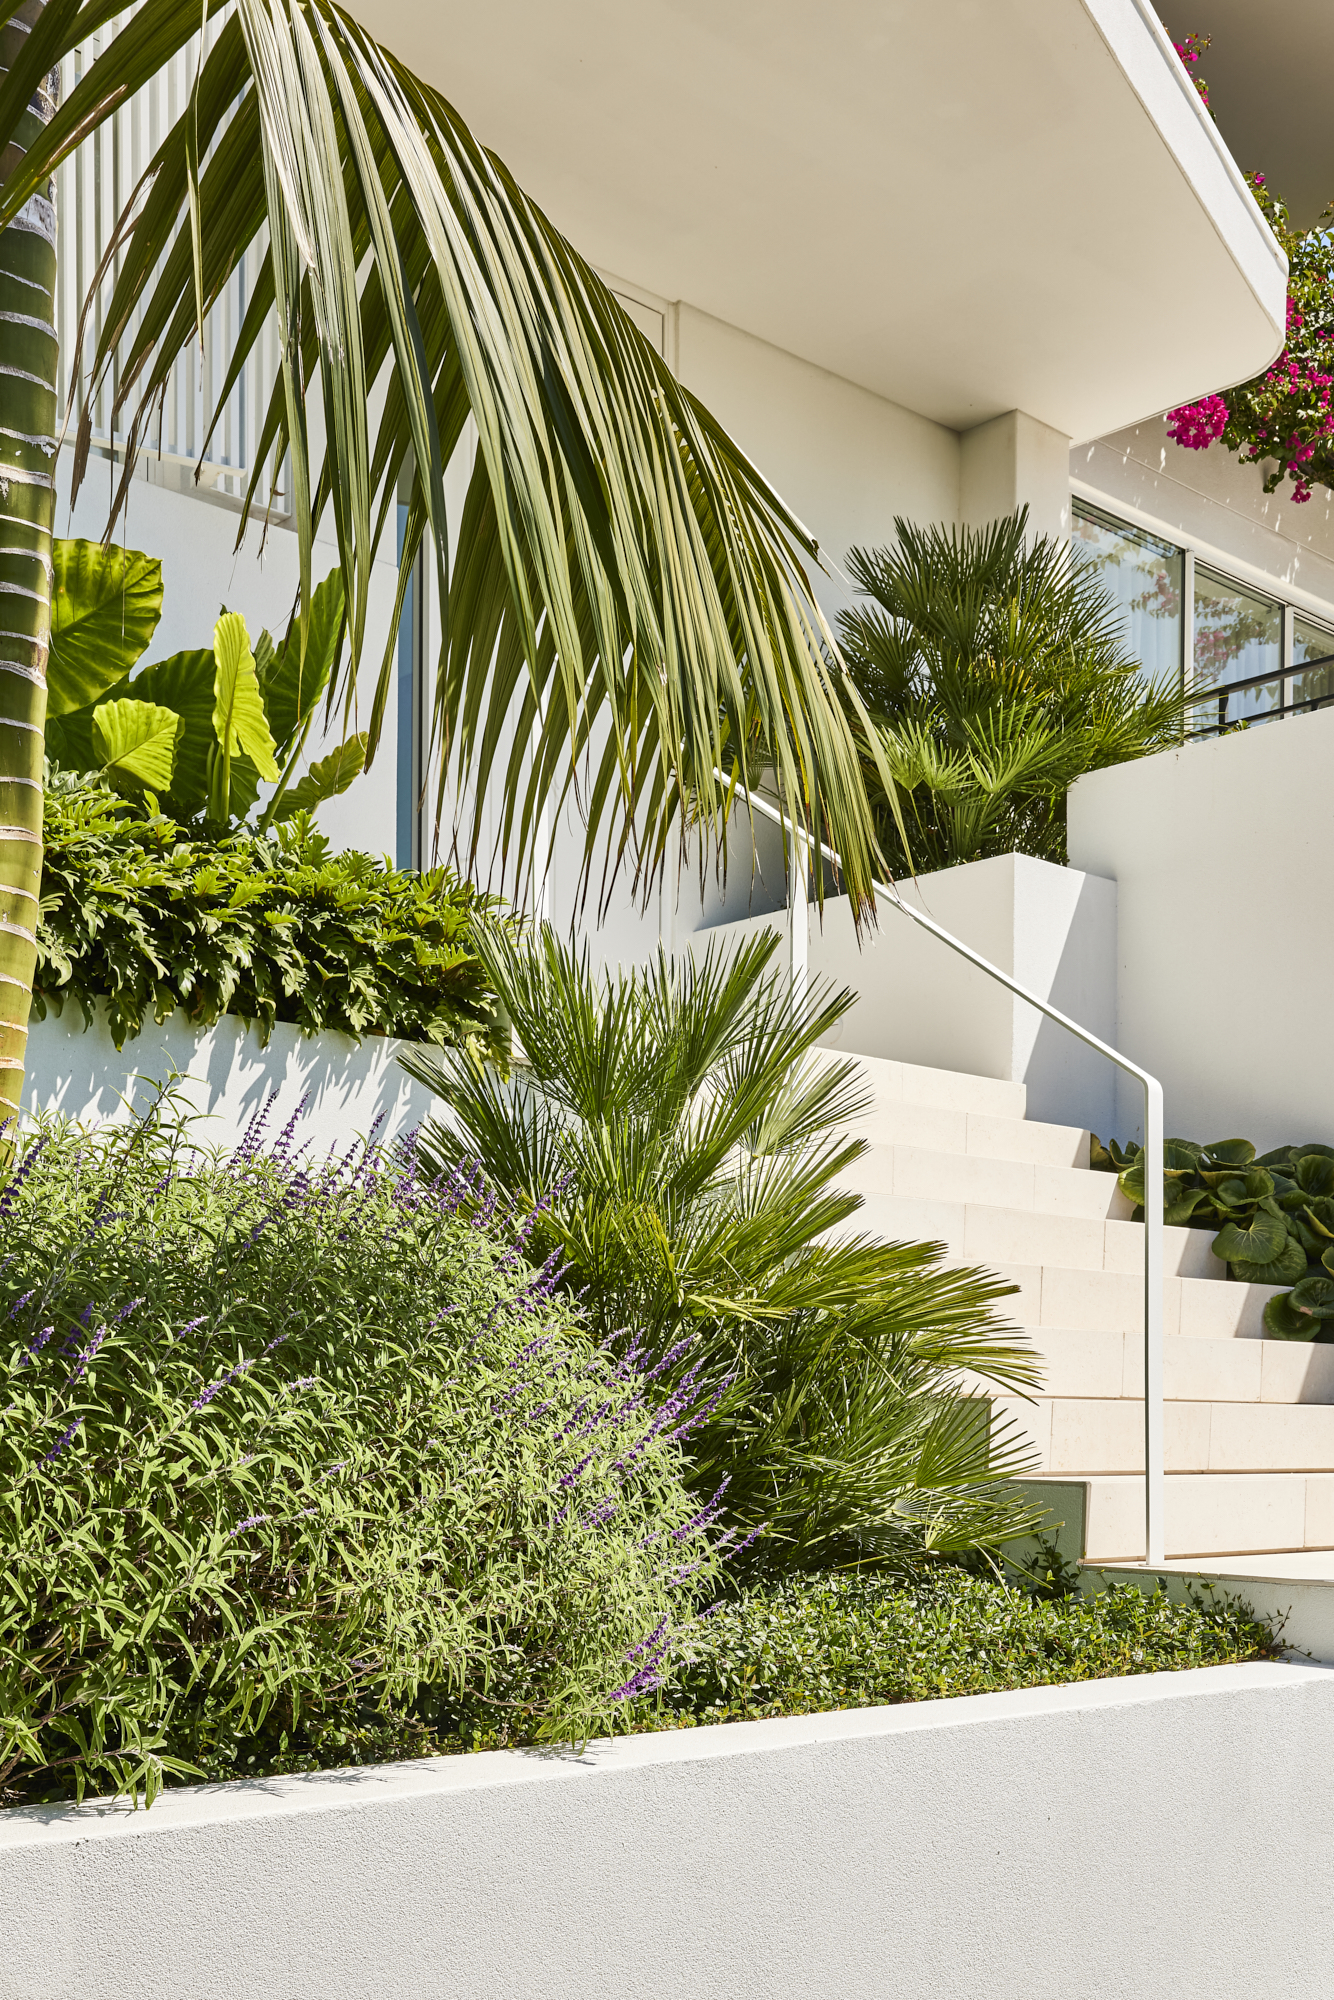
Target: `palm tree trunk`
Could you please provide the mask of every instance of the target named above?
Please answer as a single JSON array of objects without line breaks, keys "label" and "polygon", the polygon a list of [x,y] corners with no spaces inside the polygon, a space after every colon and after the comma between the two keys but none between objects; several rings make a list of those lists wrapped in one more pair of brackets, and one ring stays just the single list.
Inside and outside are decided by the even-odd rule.
[{"label": "palm tree trunk", "polygon": [[[56,234],[54,188],[34,196],[0,238],[0,1122],[0,1166],[8,1153],[22,1094],[42,867],[42,788],[54,501],[57,340],[55,324]],[[37,90],[0,162],[0,175],[8,175],[55,110],[59,79],[53,74]],[[0,34],[0,72],[7,71],[42,12],[46,0],[26,0]]]}]

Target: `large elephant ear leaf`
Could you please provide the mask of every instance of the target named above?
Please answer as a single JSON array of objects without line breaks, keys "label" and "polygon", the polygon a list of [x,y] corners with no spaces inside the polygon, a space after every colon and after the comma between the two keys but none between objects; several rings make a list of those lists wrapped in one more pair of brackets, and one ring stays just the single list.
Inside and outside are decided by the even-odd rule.
[{"label": "large elephant ear leaf", "polygon": [[1323,1320],[1334,1319],[1334,1278],[1321,1274],[1304,1277],[1295,1287],[1291,1296],[1293,1305],[1301,1311],[1312,1313]]},{"label": "large elephant ear leaf", "polygon": [[280,775],[274,756],[276,746],[269,727],[244,618],[240,613],[223,613],[214,630],[214,691],[213,728],[219,745],[227,756],[247,755],[262,778],[276,783]]},{"label": "large elephant ear leaf", "polygon": [[299,812],[313,810],[318,804],[345,791],[364,768],[368,737],[365,731],[347,740],[328,756],[314,763],[303,777],[283,798],[273,816],[273,823],[283,823]]},{"label": "large elephant ear leaf", "polygon": [[1293,1341],[1312,1342],[1321,1329],[1323,1323],[1315,1313],[1301,1311],[1292,1303],[1293,1293],[1278,1293],[1266,1302],[1263,1312],[1263,1322],[1266,1334],[1272,1338]]},{"label": "large elephant ear leaf", "polygon": [[1261,1211],[1244,1227],[1230,1221],[1221,1229],[1212,1246],[1213,1254],[1229,1263],[1239,1261],[1260,1264],[1269,1264],[1280,1257],[1288,1240],[1287,1230],[1283,1221]]},{"label": "large elephant ear leaf", "polygon": [[161,616],[163,591],[161,561],[135,551],[79,540],[59,540],[54,543],[50,641],[47,666],[48,714],[59,717],[87,707],[125,677],[150,643]]},{"label": "large elephant ear leaf", "polygon": [[209,752],[214,743],[213,720],[215,665],[211,649],[179,653],[144,669],[129,682],[124,692],[133,698],[173,709],[182,719],[183,729],[177,744],[175,768],[170,789],[170,805],[179,817],[190,818],[204,809],[207,800]]},{"label": "large elephant ear leaf", "polygon": [[301,659],[299,625],[296,621],[266,667],[261,661],[260,681],[270,729],[278,747],[285,752],[328,684],[340,651],[345,624],[345,597],[341,571],[335,568],[312,593],[309,632],[305,658]]},{"label": "large elephant ear leaf", "polygon": [[1334,1195],[1334,1159],[1316,1154],[1308,1154],[1297,1159],[1293,1173],[1298,1185],[1307,1195],[1318,1198]]},{"label": "large elephant ear leaf", "polygon": [[1189,1222],[1198,1207],[1208,1199],[1207,1190],[1197,1188],[1165,1188],[1164,1223],[1170,1226],[1182,1226]]},{"label": "large elephant ear leaf", "polygon": [[1229,1263],[1230,1276],[1241,1282],[1269,1285],[1292,1286],[1305,1275],[1307,1267],[1306,1254],[1300,1243],[1292,1238],[1287,1238],[1278,1256],[1266,1263],[1236,1258]]},{"label": "large elephant ear leaf", "polygon": [[180,714],[169,708],[129,698],[97,705],[92,715],[92,741],[102,772],[113,786],[121,791],[165,793],[169,790],[174,772],[177,742],[185,727]]}]

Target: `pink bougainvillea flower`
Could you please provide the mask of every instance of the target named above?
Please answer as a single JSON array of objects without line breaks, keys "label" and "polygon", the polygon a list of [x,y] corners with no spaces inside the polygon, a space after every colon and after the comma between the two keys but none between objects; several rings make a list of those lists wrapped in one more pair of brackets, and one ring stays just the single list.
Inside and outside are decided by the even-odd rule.
[{"label": "pink bougainvillea flower", "polygon": [[1228,422],[1228,408],[1220,396],[1210,395],[1194,403],[1178,407],[1168,414],[1168,434],[1178,444],[1190,449],[1205,449],[1221,437]]}]

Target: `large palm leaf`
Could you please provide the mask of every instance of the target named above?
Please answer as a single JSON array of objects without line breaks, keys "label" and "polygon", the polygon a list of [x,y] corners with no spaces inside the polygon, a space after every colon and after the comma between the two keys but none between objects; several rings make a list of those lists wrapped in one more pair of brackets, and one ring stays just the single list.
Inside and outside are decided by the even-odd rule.
[{"label": "large palm leaf", "polygon": [[[434,699],[443,770],[474,803],[465,858],[473,857],[487,781],[503,781],[503,837],[511,871],[532,852],[550,807],[577,783],[590,838],[651,871],[686,821],[716,843],[727,803],[716,770],[752,776],[763,761],[793,814],[839,849],[855,905],[869,901],[875,837],[847,713],[836,697],[837,655],[803,568],[819,554],[812,537],[706,411],[673,378],[602,283],[444,101],[327,0],[229,0],[230,17],[200,70],[190,106],[160,147],[118,249],[120,271],[90,365],[94,383],[112,379],[133,450],[147,435],[173,365],[244,250],[263,250],[258,281],[232,359],[232,380],[275,310],[282,337],[282,381],[267,415],[260,454],[289,455],[305,604],[315,523],[328,508],[336,525],[349,610],[350,666],[336,693],[351,703],[366,632],[370,564],[405,471],[412,485],[403,574],[424,534],[434,548],[446,629]],[[148,0],[81,80],[0,191],[1,228],[75,142],[199,31],[200,0]],[[51,0],[24,59],[33,74],[112,15],[111,4]],[[442,474],[469,415],[477,426],[476,466],[450,576]],[[392,635],[365,699],[373,757],[392,680]],[[316,377],[323,438],[307,412]],[[89,447],[85,419],[75,474]]]}]

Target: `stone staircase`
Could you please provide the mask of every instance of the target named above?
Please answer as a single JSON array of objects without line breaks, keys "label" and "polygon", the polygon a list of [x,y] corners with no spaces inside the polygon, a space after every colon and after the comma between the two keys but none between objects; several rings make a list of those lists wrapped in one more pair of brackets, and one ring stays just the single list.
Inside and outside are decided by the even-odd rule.
[{"label": "stone staircase", "polygon": [[[987,1266],[1019,1287],[1001,1309],[1024,1326],[1043,1363],[1043,1388],[1033,1401],[992,1395],[995,1412],[1028,1433],[1040,1457],[1040,1479],[1081,1485],[1084,1559],[1109,1564],[1143,1559],[1142,1225],[1135,1223],[1113,1175],[1089,1170],[1089,1132],[1025,1119],[1023,1085],[860,1057],[874,1099],[871,1110],[851,1127],[871,1149],[845,1173],[844,1184],[864,1195],[864,1206],[850,1227],[897,1239],[943,1239],[953,1261]],[[1165,1521],[1168,1564],[1215,1574],[1334,1578],[1334,1543],[1334,1348],[1264,1339],[1261,1314],[1271,1288],[1232,1283],[1211,1251],[1210,1232],[1169,1227],[1165,1232]]]}]

